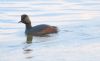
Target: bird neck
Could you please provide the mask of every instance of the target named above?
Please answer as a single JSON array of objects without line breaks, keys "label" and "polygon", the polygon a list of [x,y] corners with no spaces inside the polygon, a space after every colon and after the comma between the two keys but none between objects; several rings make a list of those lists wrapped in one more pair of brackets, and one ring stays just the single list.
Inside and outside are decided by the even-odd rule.
[{"label": "bird neck", "polygon": [[26,30],[29,29],[33,28],[32,27],[31,23],[27,24],[26,25]]}]

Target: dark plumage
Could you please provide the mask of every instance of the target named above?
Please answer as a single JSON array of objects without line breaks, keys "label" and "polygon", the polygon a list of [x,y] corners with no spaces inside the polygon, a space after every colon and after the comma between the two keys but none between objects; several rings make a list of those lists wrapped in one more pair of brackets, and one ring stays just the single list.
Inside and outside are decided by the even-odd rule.
[{"label": "dark plumage", "polygon": [[57,27],[44,24],[38,25],[33,27],[31,26],[31,22],[28,16],[28,15],[25,14],[21,16],[21,21],[20,22],[25,24],[26,25],[26,29],[25,32],[27,36],[28,34],[31,35],[29,34],[36,36],[40,36],[49,34],[53,33],[57,33],[58,32]]}]

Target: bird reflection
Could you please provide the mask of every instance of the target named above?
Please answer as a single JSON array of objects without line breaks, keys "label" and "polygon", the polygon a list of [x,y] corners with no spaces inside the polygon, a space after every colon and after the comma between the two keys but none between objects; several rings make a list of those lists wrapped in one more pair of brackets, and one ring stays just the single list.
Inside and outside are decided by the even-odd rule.
[{"label": "bird reflection", "polygon": [[33,35],[26,35],[26,42],[24,48],[23,47],[25,57],[26,59],[30,59],[33,58],[32,52],[34,51],[30,48],[29,47],[31,46],[33,37],[31,36]]},{"label": "bird reflection", "polygon": [[33,39],[32,35],[26,35],[26,42],[27,44],[31,44],[32,43],[32,39]]},{"label": "bird reflection", "polygon": [[[29,35],[26,35],[26,40],[25,45],[23,49],[24,53],[26,59],[30,59],[33,58],[33,53],[32,55],[33,50],[34,49],[29,47],[32,45],[32,41],[34,36],[30,35],[32,34],[27,34]],[[48,35],[41,35],[43,36],[38,36],[41,37],[51,37]],[[43,42],[42,40],[41,42]]]},{"label": "bird reflection", "polygon": [[24,54],[26,59],[30,59],[33,58],[32,52],[34,51],[31,49],[24,49]]},{"label": "bird reflection", "polygon": [[[33,37],[30,33],[29,35],[26,35],[26,42],[27,44],[31,44],[34,36]],[[37,36],[40,37],[50,37],[50,35],[39,35],[41,36]],[[42,42],[41,40],[40,42]]]}]

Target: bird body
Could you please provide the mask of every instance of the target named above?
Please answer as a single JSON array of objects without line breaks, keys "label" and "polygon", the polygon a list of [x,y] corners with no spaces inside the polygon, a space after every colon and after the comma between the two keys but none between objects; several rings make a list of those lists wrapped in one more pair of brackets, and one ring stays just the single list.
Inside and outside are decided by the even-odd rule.
[{"label": "bird body", "polygon": [[53,33],[57,33],[58,32],[57,27],[44,24],[37,25],[33,27],[31,26],[31,22],[28,16],[28,15],[25,14],[21,16],[21,21],[20,22],[24,23],[26,26],[25,34],[27,35],[30,34],[28,35],[40,36],[49,34]]}]

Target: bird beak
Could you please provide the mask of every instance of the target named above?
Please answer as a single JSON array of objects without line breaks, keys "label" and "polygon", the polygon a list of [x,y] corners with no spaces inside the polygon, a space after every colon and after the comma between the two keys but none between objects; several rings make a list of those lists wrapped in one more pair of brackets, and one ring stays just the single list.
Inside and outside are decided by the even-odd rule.
[{"label": "bird beak", "polygon": [[17,23],[21,23],[21,21],[20,21]]}]

